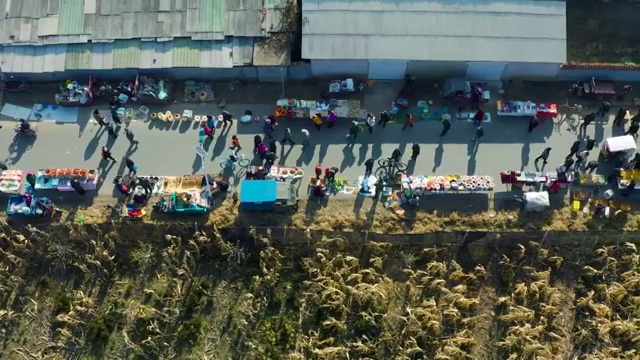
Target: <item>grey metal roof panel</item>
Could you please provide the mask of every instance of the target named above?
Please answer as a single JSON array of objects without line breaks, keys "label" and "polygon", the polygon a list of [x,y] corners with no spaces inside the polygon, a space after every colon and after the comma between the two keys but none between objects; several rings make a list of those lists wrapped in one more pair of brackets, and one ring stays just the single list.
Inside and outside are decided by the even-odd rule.
[{"label": "grey metal roof panel", "polygon": [[248,37],[233,37],[233,45],[232,60],[234,66],[246,66],[252,64],[253,58],[254,38]]},{"label": "grey metal roof panel", "polygon": [[360,1],[344,2],[313,0],[304,0],[302,9],[303,16],[302,57],[309,59],[366,59],[411,60],[476,61],[513,61],[562,63],[566,61],[566,10],[564,2],[548,1],[503,0],[499,2],[484,0],[453,0],[446,2],[410,2]]},{"label": "grey metal roof panel", "polygon": [[264,0],[224,0],[226,4],[227,11],[242,10],[260,10],[264,8]]},{"label": "grey metal roof panel", "polygon": [[227,11],[226,16],[226,24],[224,34],[228,36],[253,37],[263,37],[263,31],[261,25],[263,16],[261,12],[257,10],[235,10],[233,11]]},{"label": "grey metal roof panel", "polygon": [[59,14],[59,10],[60,2],[62,0],[48,0],[47,9],[47,14],[50,15],[55,15]]}]

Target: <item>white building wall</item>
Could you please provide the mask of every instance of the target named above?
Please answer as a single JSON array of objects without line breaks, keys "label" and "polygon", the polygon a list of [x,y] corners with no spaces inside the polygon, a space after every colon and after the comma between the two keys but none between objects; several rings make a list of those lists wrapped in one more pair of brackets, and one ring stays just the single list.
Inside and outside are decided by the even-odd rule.
[{"label": "white building wall", "polygon": [[429,61],[410,61],[407,66],[407,73],[421,79],[436,80],[453,77],[464,77],[467,69],[467,62]]},{"label": "white building wall", "polygon": [[407,65],[408,61],[386,60],[369,60],[368,77],[369,79],[384,80],[398,80],[403,79],[406,73]]},{"label": "white building wall", "polygon": [[508,63],[502,76],[502,80],[523,79],[546,79],[551,80],[557,77],[561,68],[561,64],[553,63]]},{"label": "white building wall", "polygon": [[506,67],[507,63],[505,62],[469,62],[466,73],[466,78],[472,80],[492,81],[496,81],[501,79]]},{"label": "white building wall", "polygon": [[311,72],[313,76],[320,77],[340,77],[349,76],[366,77],[368,74],[368,60],[311,60]]}]

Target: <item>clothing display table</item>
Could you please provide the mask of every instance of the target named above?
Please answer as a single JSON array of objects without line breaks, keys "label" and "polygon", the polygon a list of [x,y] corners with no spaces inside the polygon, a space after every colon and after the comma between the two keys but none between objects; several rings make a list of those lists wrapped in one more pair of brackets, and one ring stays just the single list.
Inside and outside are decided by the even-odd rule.
[{"label": "clothing display table", "polygon": [[330,99],[329,102],[320,102],[311,100],[281,99],[276,102],[275,116],[282,118],[305,118],[310,119],[314,114],[319,114],[323,117],[328,116],[329,110],[334,111],[338,118],[364,118],[367,112],[361,109],[361,102],[358,100],[342,100]]},{"label": "clothing display table", "polygon": [[99,170],[91,169],[41,169],[37,171],[35,189],[38,190],[56,190],[64,192],[71,191],[75,191],[71,186],[71,180],[78,180],[83,189],[87,191],[93,191],[97,190],[97,184],[99,176]]},{"label": "clothing display table", "polygon": [[527,101],[502,101],[500,100],[496,102],[497,106],[497,115],[500,116],[524,117],[528,116],[549,117],[556,117],[558,113],[556,104],[540,104]]}]

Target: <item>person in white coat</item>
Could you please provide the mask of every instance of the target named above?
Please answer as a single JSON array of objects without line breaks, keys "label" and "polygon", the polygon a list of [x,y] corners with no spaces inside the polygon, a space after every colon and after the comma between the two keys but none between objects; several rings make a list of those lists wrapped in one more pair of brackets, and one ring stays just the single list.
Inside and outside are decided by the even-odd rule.
[{"label": "person in white coat", "polygon": [[373,131],[373,129],[376,123],[376,117],[369,113],[366,118],[366,124],[368,128],[370,135]]}]

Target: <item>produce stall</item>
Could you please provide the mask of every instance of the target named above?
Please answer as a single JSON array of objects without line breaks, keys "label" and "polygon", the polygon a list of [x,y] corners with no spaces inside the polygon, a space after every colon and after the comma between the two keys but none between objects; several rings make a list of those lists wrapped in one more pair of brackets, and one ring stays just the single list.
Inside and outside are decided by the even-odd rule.
[{"label": "produce stall", "polygon": [[64,192],[71,191],[75,191],[71,186],[71,180],[77,180],[85,191],[92,191],[96,190],[99,177],[99,170],[91,169],[77,169],[41,169],[37,171],[36,178],[35,190],[56,190]]},{"label": "produce stall", "polygon": [[320,102],[312,100],[281,99],[276,101],[275,116],[279,118],[300,118],[311,119],[315,114],[319,114],[323,117],[328,116],[329,110],[334,111],[338,118],[348,118],[353,119],[366,117],[366,111],[361,109],[361,102],[358,100],[341,100],[331,99],[327,102]]},{"label": "produce stall", "polygon": [[302,169],[298,168],[282,167],[273,165],[269,170],[269,177],[276,179],[292,179],[290,180],[302,178],[304,176],[304,172]]},{"label": "produce stall", "polygon": [[558,114],[556,104],[546,104],[534,103],[530,101],[504,101],[500,100],[496,102],[497,106],[497,116],[525,117],[529,116],[546,117],[556,117]]},{"label": "produce stall", "polygon": [[640,170],[621,170],[618,177],[617,181],[619,189],[627,189],[632,181],[636,184],[633,188],[635,189],[640,188],[638,182],[640,182]]},{"label": "produce stall", "polygon": [[0,173],[0,192],[5,193],[12,193],[14,194],[20,192],[23,180],[24,171],[16,170],[5,170]]},{"label": "produce stall", "polygon": [[601,174],[591,174],[583,173],[579,174],[575,181],[577,185],[584,186],[603,186],[607,184],[607,180],[605,176]]},{"label": "produce stall", "polygon": [[557,172],[534,172],[518,171],[509,170],[500,173],[501,184],[544,184],[549,185],[554,182],[564,185],[572,183],[574,178],[572,173],[567,173],[565,178],[559,178]]},{"label": "produce stall", "polygon": [[343,178],[336,178],[333,180],[328,180],[325,178],[321,178],[311,177],[309,183],[308,193],[312,194],[313,190],[317,185],[321,185],[325,187],[327,194],[342,194],[353,195],[356,190],[357,183],[354,182],[349,185],[349,181]]},{"label": "produce stall", "polygon": [[165,78],[158,78],[146,76],[137,76],[134,84],[135,90],[135,96],[140,104],[164,104],[169,103],[172,99],[173,86],[170,80]]}]

